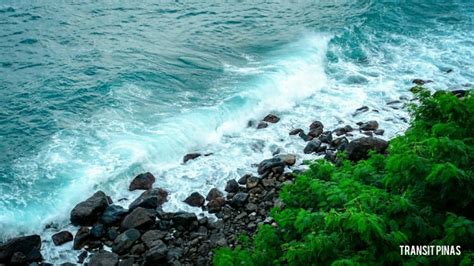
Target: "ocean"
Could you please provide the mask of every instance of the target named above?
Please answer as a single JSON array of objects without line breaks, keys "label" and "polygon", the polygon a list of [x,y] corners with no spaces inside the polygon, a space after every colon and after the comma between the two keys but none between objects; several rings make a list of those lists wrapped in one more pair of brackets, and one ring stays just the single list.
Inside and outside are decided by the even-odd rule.
[{"label": "ocean", "polygon": [[[63,262],[75,251],[48,250],[48,236],[55,230],[44,230],[46,225],[55,228],[67,228],[71,207],[101,189],[125,207],[140,191],[128,192],[128,185],[135,175],[149,171],[157,177],[155,185],[171,192],[164,209],[202,212],[181,202],[194,190],[204,195],[213,187],[223,188],[227,180],[257,172],[254,164],[271,157],[276,151],[301,154],[305,144],[299,137],[287,135],[292,128],[307,128],[312,121],[320,119],[328,129],[367,120],[377,120],[385,131],[385,140],[402,133],[408,126],[406,108],[391,109],[386,102],[410,98],[411,81],[416,78],[434,81],[427,86],[433,89],[457,89],[474,83],[474,1],[263,1],[258,3],[243,1],[176,2],[166,1],[19,1],[0,2],[0,239],[31,233],[43,233],[46,241],[44,254],[48,261]],[[282,121],[263,129],[248,127],[249,120],[259,120],[269,113],[277,114]],[[182,157],[189,152],[213,153],[182,164]],[[353,117],[354,110],[367,105],[370,111]],[[299,155],[298,160],[315,159],[315,155]]]}]

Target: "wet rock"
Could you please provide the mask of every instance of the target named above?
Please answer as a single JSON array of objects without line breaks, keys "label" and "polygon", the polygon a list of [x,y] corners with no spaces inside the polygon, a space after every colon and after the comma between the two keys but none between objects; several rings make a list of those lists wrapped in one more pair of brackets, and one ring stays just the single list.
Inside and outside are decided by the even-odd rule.
[{"label": "wet rock", "polygon": [[233,207],[235,208],[239,208],[243,207],[246,203],[249,195],[246,193],[240,192],[235,194],[229,204]]},{"label": "wet rock", "polygon": [[31,235],[29,236],[19,237],[11,239],[1,244],[0,245],[0,264],[5,264],[7,265],[11,262],[17,261],[21,263],[39,262],[43,260],[40,252],[41,246],[41,239],[39,235]]},{"label": "wet rock", "polygon": [[303,129],[299,128],[298,128],[291,130],[289,133],[289,135],[297,135],[301,133],[304,133]]},{"label": "wet rock", "polygon": [[113,241],[119,234],[119,233],[116,228],[109,228],[107,232],[107,238]]},{"label": "wet rock", "polygon": [[305,154],[309,154],[315,152],[317,152],[319,148],[321,145],[321,141],[317,139],[312,139],[314,140],[309,141],[305,148],[304,147],[304,152]]},{"label": "wet rock", "polygon": [[304,132],[300,132],[298,135],[299,137],[305,141],[308,141],[309,139],[308,134],[307,136]]},{"label": "wet rock", "polygon": [[378,129],[372,132],[376,135],[383,135],[384,134],[384,130],[382,129]]},{"label": "wet rock", "polygon": [[266,128],[268,127],[268,123],[262,121],[258,123],[257,128],[257,129],[261,129]]},{"label": "wet rock", "polygon": [[379,129],[378,128],[379,125],[377,121],[373,120],[371,121],[366,122],[361,125],[360,126],[360,130],[368,131],[373,130]]},{"label": "wet rock", "polygon": [[145,172],[147,173],[143,173],[136,176],[131,183],[130,182],[129,189],[130,191],[139,190],[146,190],[150,189],[155,181],[155,177],[149,172]]},{"label": "wet rock", "polygon": [[246,187],[249,190],[257,186],[259,182],[259,178],[258,178],[254,176],[251,176],[247,178]]},{"label": "wet rock", "polygon": [[127,210],[120,206],[116,205],[111,205],[106,208],[101,217],[100,221],[107,226],[119,224],[122,220],[128,213],[128,210]]},{"label": "wet rock", "polygon": [[73,209],[70,214],[70,220],[73,225],[89,226],[95,223],[102,213],[107,207],[109,205],[107,197],[105,193],[101,191],[98,191],[92,196],[86,200],[76,205]]},{"label": "wet rock", "polygon": [[145,256],[145,265],[165,265],[164,260],[166,257],[168,252],[168,248],[164,243],[163,241],[159,240],[158,240],[156,245],[146,251]]},{"label": "wet rock", "polygon": [[334,133],[338,136],[340,136],[348,133],[349,132],[353,131],[353,129],[350,125],[346,125],[346,126],[339,128],[336,129],[332,132]]},{"label": "wet rock", "polygon": [[168,262],[176,261],[177,260],[181,257],[183,253],[183,249],[179,248],[170,248],[167,253],[167,257],[166,257]]},{"label": "wet rock", "polygon": [[314,122],[313,121],[309,127],[310,129],[311,130],[320,128],[321,130],[325,127],[324,126],[320,121],[315,121]]},{"label": "wet rock", "polygon": [[275,174],[279,174],[283,173],[283,172],[285,165],[281,160],[280,158],[271,158],[273,159],[268,159],[264,160],[258,165],[258,169],[257,171],[259,175],[265,176],[271,173]]},{"label": "wet rock", "polygon": [[140,237],[140,232],[137,230],[132,228],[127,230],[121,234],[115,239],[112,247],[112,251],[115,253],[119,254],[123,254],[129,250],[133,245]]},{"label": "wet rock", "polygon": [[160,188],[153,188],[144,192],[133,202],[129,205],[129,210],[132,210],[138,207],[153,209],[160,208],[163,203],[167,201],[167,198],[168,192]]},{"label": "wet rock", "polygon": [[349,142],[347,138],[345,137],[335,138],[331,143],[331,147],[332,146],[338,149],[339,150],[345,150]]},{"label": "wet rock", "polygon": [[194,213],[182,212],[179,212],[175,213],[172,219],[173,223],[178,226],[181,226],[188,229],[193,227],[194,224],[198,225],[197,224],[197,217]]},{"label": "wet rock", "polygon": [[26,255],[21,252],[15,252],[11,258],[10,262],[12,266],[13,265],[22,265],[27,263],[27,259]]},{"label": "wet rock", "polygon": [[92,255],[88,265],[91,266],[113,266],[117,265],[119,261],[119,256],[116,254],[108,251],[102,250]]},{"label": "wet rock", "polygon": [[367,158],[369,150],[373,150],[379,153],[383,153],[388,146],[388,142],[384,140],[378,138],[370,137],[363,137],[352,141],[349,143],[346,150],[348,155],[348,159],[353,160],[351,161],[356,161]]},{"label": "wet rock", "polygon": [[225,190],[225,191],[230,193],[234,193],[239,191],[239,184],[233,179],[231,180],[229,180],[226,185]]},{"label": "wet rock", "polygon": [[294,154],[281,154],[274,157],[277,158],[286,165],[289,166],[293,166],[296,162],[296,155]]},{"label": "wet rock", "polygon": [[204,205],[205,199],[201,194],[197,192],[194,192],[184,200],[184,202],[191,206],[196,207],[200,207]]},{"label": "wet rock", "polygon": [[459,89],[457,90],[453,90],[450,92],[456,96],[456,97],[460,98],[465,97],[465,96],[468,92],[468,90],[465,90]]},{"label": "wet rock", "polygon": [[243,176],[237,181],[239,183],[237,184],[244,185],[245,185],[247,181],[248,177],[252,176],[249,174],[247,174]]},{"label": "wet rock", "polygon": [[80,253],[77,258],[77,262],[80,264],[82,264],[88,256],[88,252],[86,251],[84,251]]},{"label": "wet rock", "polygon": [[96,239],[101,239],[105,234],[106,233],[104,225],[100,224],[96,224],[91,228],[90,233],[91,238]]},{"label": "wet rock", "polygon": [[214,199],[219,197],[223,197],[224,195],[220,190],[216,188],[212,188],[208,193],[206,197],[206,200],[210,201]]},{"label": "wet rock", "polygon": [[183,158],[183,163],[185,163],[189,161],[189,160],[193,160],[201,156],[201,154],[199,153],[188,153],[190,154],[186,154]]},{"label": "wet rock", "polygon": [[146,249],[145,245],[140,243],[141,244],[137,244],[133,246],[130,250],[130,254],[139,255],[145,252],[146,250]]},{"label": "wet rock", "polygon": [[227,241],[225,237],[224,233],[220,232],[211,234],[209,239],[211,244],[211,247],[220,247],[227,246]]},{"label": "wet rock", "polygon": [[320,136],[323,132],[323,128],[321,126],[320,128],[316,128],[312,129],[308,132],[308,140],[311,140]]},{"label": "wet rock", "polygon": [[364,131],[361,133],[367,136],[372,137],[373,136],[373,132],[371,131]]},{"label": "wet rock", "polygon": [[159,240],[161,240],[166,236],[167,232],[158,230],[149,230],[142,235],[141,239],[142,241],[146,246],[149,249],[161,243],[160,242]]},{"label": "wet rock", "polygon": [[264,122],[275,123],[279,122],[280,118],[275,115],[271,114],[268,114],[263,120]]},{"label": "wet rock", "polygon": [[431,80],[415,79],[411,81],[413,82],[412,83],[416,84],[417,85],[425,85],[423,84],[434,82]]},{"label": "wet rock", "polygon": [[369,109],[369,107],[365,106],[363,106],[359,108],[355,110],[355,111],[352,115],[352,116],[356,116],[360,114],[368,111]]},{"label": "wet rock", "polygon": [[134,264],[134,259],[132,258],[128,258],[121,260],[118,265],[119,266],[133,266]]},{"label": "wet rock", "polygon": [[90,232],[89,228],[85,227],[81,227],[76,233],[73,244],[73,249],[78,250],[85,246],[88,243],[90,239]]},{"label": "wet rock", "polygon": [[324,143],[330,144],[331,143],[333,139],[332,136],[332,132],[330,131],[326,131],[324,132],[319,136],[319,140]]},{"label": "wet rock", "polygon": [[120,227],[124,230],[133,228],[140,229],[145,229],[149,227],[154,224],[156,218],[155,215],[155,211],[150,209],[146,209],[141,207],[138,207],[135,209],[129,214],[125,217]]},{"label": "wet rock", "polygon": [[68,231],[62,231],[52,235],[52,237],[53,243],[57,246],[59,246],[65,243],[69,242],[73,240],[73,235]]},{"label": "wet rock", "polygon": [[208,211],[210,213],[215,213],[220,211],[223,206],[224,206],[226,201],[225,200],[223,197],[217,197],[217,198],[210,200],[207,205]]}]

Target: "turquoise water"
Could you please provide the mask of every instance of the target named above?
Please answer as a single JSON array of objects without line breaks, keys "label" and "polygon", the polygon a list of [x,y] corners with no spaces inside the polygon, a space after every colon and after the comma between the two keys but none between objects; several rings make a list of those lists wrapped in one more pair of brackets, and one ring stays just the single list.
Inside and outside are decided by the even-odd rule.
[{"label": "turquoise water", "polygon": [[[457,88],[474,82],[474,2],[470,1],[337,1],[310,1],[249,3],[214,2],[206,3],[147,2],[131,3],[112,1],[90,3],[77,1],[70,3],[51,1],[32,2],[0,2],[0,237],[41,230],[48,223],[66,224],[70,208],[97,189],[102,189],[115,198],[132,198],[138,194],[126,192],[130,178],[143,171],[151,171],[158,177],[156,185],[171,191],[170,201],[165,207],[171,209],[195,210],[180,202],[192,191],[204,193],[212,186],[222,187],[227,180],[255,170],[251,165],[268,156],[277,148],[290,152],[301,151],[303,143],[287,135],[292,127],[306,127],[313,119],[321,119],[330,129],[341,123],[352,123],[366,119],[378,119],[385,130],[387,138],[403,132],[407,125],[402,119],[408,116],[405,111],[386,108],[386,102],[406,95],[412,78],[433,79],[432,88]],[[246,127],[249,119],[260,119],[269,112],[275,112],[283,118],[279,124],[260,131]],[[194,151],[215,153],[181,166],[182,155]],[[351,113],[363,104],[380,111],[352,117]]]}]

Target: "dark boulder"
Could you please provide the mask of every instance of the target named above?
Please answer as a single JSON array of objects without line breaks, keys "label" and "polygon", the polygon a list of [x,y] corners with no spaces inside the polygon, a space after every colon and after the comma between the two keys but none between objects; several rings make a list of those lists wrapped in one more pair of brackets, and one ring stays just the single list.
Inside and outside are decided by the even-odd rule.
[{"label": "dark boulder", "polygon": [[425,85],[423,84],[434,82],[431,80],[415,79],[411,81],[413,82],[412,83],[416,84],[417,85]]},{"label": "dark boulder", "polygon": [[258,123],[257,128],[257,129],[261,129],[266,128],[268,127],[268,123],[262,121]]},{"label": "dark boulder", "polygon": [[332,136],[332,132],[330,131],[326,131],[324,132],[319,136],[319,140],[324,143],[330,144],[331,143],[333,139]]},{"label": "dark boulder", "polygon": [[247,180],[247,178],[251,176],[251,174],[246,174],[242,176],[238,181],[239,184],[241,185],[245,185]]},{"label": "dark boulder", "polygon": [[274,157],[280,159],[285,165],[289,166],[293,166],[296,162],[296,155],[294,154],[281,154]]},{"label": "dark boulder", "polygon": [[346,125],[346,126],[339,128],[336,129],[332,132],[334,133],[338,136],[340,136],[348,133],[349,132],[353,131],[353,129],[350,125]]},{"label": "dark boulder", "polygon": [[0,264],[8,264],[17,261],[21,263],[39,262],[43,260],[40,252],[41,246],[41,239],[39,235],[31,235],[29,236],[20,237],[14,238],[9,240],[4,243],[0,244]]},{"label": "dark boulder", "polygon": [[148,249],[149,249],[161,243],[160,242],[159,240],[162,240],[167,234],[167,232],[166,231],[154,230],[148,230],[150,231],[146,231],[141,237],[142,242],[143,242]]},{"label": "dark boulder", "polygon": [[157,265],[165,265],[166,263],[166,259],[168,251],[168,247],[160,240],[158,240],[156,245],[150,249],[146,251],[145,256],[145,261],[144,265],[148,265],[152,266]]},{"label": "dark boulder", "polygon": [[197,225],[197,217],[194,213],[182,212],[178,212],[176,213],[175,213],[172,219],[173,223],[178,226],[181,226],[185,228],[191,228],[195,222]]},{"label": "dark boulder", "polygon": [[160,207],[163,203],[167,201],[167,198],[168,192],[160,188],[153,188],[144,192],[133,202],[129,205],[129,210],[132,210],[138,207],[153,209]]},{"label": "dark boulder", "polygon": [[383,135],[384,134],[384,130],[382,129],[378,129],[373,132],[375,135]]},{"label": "dark boulder", "polygon": [[239,185],[237,181],[233,179],[232,179],[228,181],[225,188],[225,191],[230,193],[234,193],[239,191]]},{"label": "dark boulder", "polygon": [[204,205],[205,199],[201,194],[197,192],[194,192],[184,200],[184,202],[191,206],[196,207],[200,207]]},{"label": "dark boulder", "polygon": [[226,202],[224,198],[222,197],[218,197],[209,201],[207,205],[208,211],[210,213],[215,213],[220,211],[223,206],[224,206]]},{"label": "dark boulder", "polygon": [[201,156],[201,154],[199,153],[188,153],[190,154],[186,154],[183,158],[183,163],[185,163],[190,160],[193,160]]},{"label": "dark boulder", "polygon": [[270,174],[271,173],[275,174],[274,175],[283,173],[285,165],[280,158],[276,157],[276,158],[267,159],[262,161],[258,166],[258,167],[257,171],[259,175],[266,176]]},{"label": "dark boulder", "polygon": [[209,239],[211,244],[211,247],[220,247],[227,246],[227,244],[228,244],[224,233],[220,232],[216,232],[218,233],[212,233]]},{"label": "dark boulder", "polygon": [[138,207],[125,217],[120,227],[124,230],[132,228],[141,229],[145,229],[153,225],[156,219],[155,214],[156,213],[154,210],[142,208],[143,207]]},{"label": "dark boulder", "polygon": [[89,242],[90,238],[90,232],[89,228],[85,227],[81,227],[76,233],[73,244],[73,249],[78,250],[82,248]]},{"label": "dark boulder", "polygon": [[308,135],[306,134],[302,131],[298,134],[299,137],[305,141],[308,141],[309,139]]},{"label": "dark boulder", "polygon": [[310,129],[311,130],[320,128],[322,130],[324,128],[324,124],[323,126],[322,122],[318,121],[315,121],[311,123],[309,127]]},{"label": "dark boulder", "polygon": [[277,116],[272,114],[268,114],[263,120],[264,122],[275,123],[279,122],[280,118]]},{"label": "dark boulder", "polygon": [[378,123],[377,121],[374,120],[366,122],[361,125],[360,126],[360,130],[368,131],[370,130],[374,130],[378,129],[379,124]]},{"label": "dark boulder", "polygon": [[332,146],[339,150],[345,150],[349,142],[347,138],[345,137],[335,138],[331,143],[331,147]]},{"label": "dark boulder", "polygon": [[127,210],[120,206],[116,205],[109,205],[105,210],[102,215],[100,221],[104,224],[109,226],[111,225],[115,225],[121,222],[124,217],[128,214],[128,210]]},{"label": "dark boulder", "polygon": [[95,223],[102,213],[107,207],[109,204],[108,199],[105,193],[101,191],[98,191],[92,196],[86,200],[76,205],[73,209],[70,214],[70,219],[72,224],[78,226],[76,225],[85,226],[89,226]]},{"label": "dark boulder", "polygon": [[103,224],[96,224],[91,228],[90,233],[91,238],[96,239],[101,239],[106,233],[106,229]]},{"label": "dark boulder", "polygon": [[364,137],[351,141],[347,146],[347,150],[348,158],[353,161],[357,161],[362,159],[366,159],[368,156],[369,150],[373,150],[379,153],[383,153],[388,147],[388,142],[384,140],[378,138],[370,137]]},{"label": "dark boulder", "polygon": [[235,208],[240,208],[244,206],[245,206],[246,203],[249,196],[249,194],[248,193],[238,192],[240,193],[236,193],[232,198],[229,204],[230,205]]},{"label": "dark boulder", "polygon": [[320,136],[323,132],[323,128],[321,127],[317,128],[315,128],[310,130],[308,133],[308,140],[311,140]]},{"label": "dark boulder", "polygon": [[299,128],[298,128],[291,130],[289,133],[289,135],[297,135],[301,133],[304,133],[303,129]]},{"label": "dark boulder", "polygon": [[139,231],[133,228],[127,230],[115,238],[112,248],[112,252],[119,254],[123,254],[130,250],[134,243],[139,239],[141,235]]},{"label": "dark boulder", "polygon": [[73,240],[73,235],[68,231],[62,231],[52,235],[52,237],[53,243],[57,246],[59,246],[65,243],[69,242]]},{"label": "dark boulder", "polygon": [[216,188],[212,188],[208,193],[206,199],[206,200],[210,201],[214,199],[219,197],[223,197],[224,195],[221,191]]},{"label": "dark boulder", "polygon": [[118,264],[119,260],[119,256],[116,254],[108,251],[102,250],[92,255],[92,257],[91,257],[88,265],[91,266],[114,266]]},{"label": "dark boulder", "polygon": [[450,92],[456,96],[456,97],[461,98],[466,96],[466,95],[469,91],[470,90],[456,89],[458,90],[453,90]]},{"label": "dark boulder", "polygon": [[247,178],[246,185],[247,190],[249,190],[255,187],[259,184],[259,178],[254,176],[251,176]]},{"label": "dark boulder", "polygon": [[363,106],[359,108],[355,110],[355,111],[352,115],[352,116],[356,116],[360,114],[368,111],[369,109],[369,107],[365,106]]},{"label": "dark boulder", "polygon": [[321,141],[317,139],[312,139],[314,140],[309,141],[305,148],[304,149],[304,153],[307,154],[313,153],[318,151],[318,150],[321,145]]},{"label": "dark boulder", "polygon": [[136,176],[131,183],[130,182],[129,189],[130,191],[139,190],[146,190],[150,189],[155,181],[155,177],[149,172],[145,172],[147,173],[143,173]]}]

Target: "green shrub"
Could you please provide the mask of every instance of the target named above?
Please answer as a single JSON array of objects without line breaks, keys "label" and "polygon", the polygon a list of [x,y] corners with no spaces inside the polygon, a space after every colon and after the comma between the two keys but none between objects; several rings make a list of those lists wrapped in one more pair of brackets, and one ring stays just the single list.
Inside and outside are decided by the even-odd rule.
[{"label": "green shrub", "polygon": [[[471,93],[460,99],[448,92],[437,92],[432,95],[420,86],[415,90],[420,104],[411,106],[412,123],[405,134],[390,141],[388,156],[372,153],[368,159],[354,163],[344,160],[337,166],[322,160],[314,162],[307,171],[296,178],[294,183],[284,187],[279,195],[285,204],[285,209],[273,209],[272,214],[279,227],[261,226],[252,240],[232,250],[227,248],[216,250],[214,265],[368,265],[429,264],[450,265],[454,264],[473,265],[474,245],[474,162],[474,97]],[[400,256],[400,245],[461,245],[462,256]]]}]

